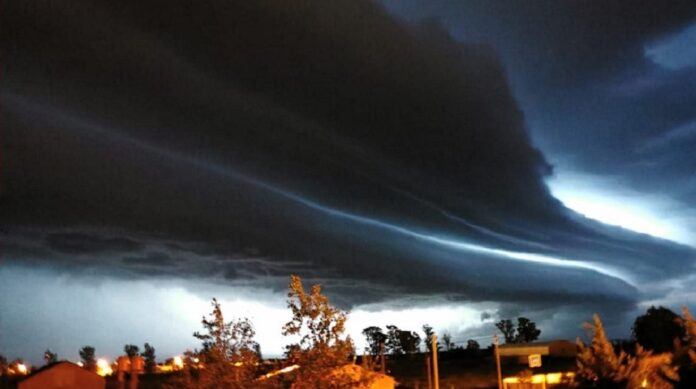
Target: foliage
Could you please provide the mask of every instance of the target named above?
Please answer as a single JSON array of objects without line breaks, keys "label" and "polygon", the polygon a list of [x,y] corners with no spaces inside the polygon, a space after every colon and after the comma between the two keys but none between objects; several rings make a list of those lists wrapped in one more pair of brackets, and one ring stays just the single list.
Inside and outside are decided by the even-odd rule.
[{"label": "foliage", "polygon": [[145,372],[152,373],[156,371],[156,359],[155,348],[148,343],[144,343],[144,350],[142,354],[145,364]]},{"label": "foliage", "polygon": [[671,352],[675,351],[675,342],[680,342],[685,336],[684,328],[678,315],[672,311],[666,308],[661,306],[657,308],[651,306],[644,315],[639,316],[635,321],[632,328],[632,333],[635,340],[646,349],[652,350],[656,353]]},{"label": "foliage", "polygon": [[470,339],[467,341],[466,350],[475,351],[476,351],[480,350],[480,346],[479,344],[476,340]]},{"label": "foliage", "polygon": [[690,389],[696,387],[696,322],[686,307],[682,307],[682,318],[680,321],[685,335],[681,344],[677,343],[675,351],[674,363],[679,366],[680,380],[677,387]]},{"label": "foliage", "polygon": [[592,336],[592,341],[590,345],[586,345],[578,339],[577,374],[576,378],[580,387],[607,388],[636,388],[649,386],[651,388],[664,389],[673,388],[673,381],[679,380],[676,368],[671,365],[672,353],[655,354],[638,345],[634,356],[621,351],[617,354],[612,344],[607,338],[603,325],[598,315],[593,315],[594,323],[585,325]]},{"label": "foliage", "polygon": [[58,361],[58,357],[56,353],[51,352],[48,348],[44,353],[44,358],[43,356],[46,365],[49,365],[57,362]]},{"label": "foliage", "polygon": [[387,348],[390,354],[394,355],[411,354],[418,353],[421,340],[419,335],[415,332],[400,329],[394,325],[387,325]]},{"label": "foliage", "polygon": [[355,385],[356,380],[341,368],[348,363],[350,357],[354,352],[353,344],[350,338],[344,335],[346,318],[346,313],[330,305],[328,297],[322,294],[320,285],[313,285],[308,293],[305,289],[299,276],[292,275],[290,280],[287,304],[292,313],[292,319],[283,326],[283,336],[299,336],[299,342],[287,346],[287,356],[290,361],[301,366],[296,370],[292,388],[296,389],[315,388],[336,388],[351,387]]},{"label": "foliage", "polygon": [[541,333],[541,330],[537,329],[535,323],[528,319],[523,317],[518,318],[517,334],[516,343],[527,343],[532,342],[538,339]]},{"label": "foliage", "polygon": [[[426,348],[427,353],[432,353],[432,338],[435,333],[432,326],[428,325],[429,324],[424,324],[422,327],[424,334],[425,334],[424,341]],[[441,344],[438,344],[437,347],[438,351],[441,350]]]},{"label": "foliage", "polygon": [[130,344],[128,344],[124,346],[124,353],[130,358],[132,358],[139,355],[139,347],[136,345]]},{"label": "foliage", "polygon": [[503,335],[506,343],[527,343],[537,340],[542,330],[537,329],[535,323],[527,318],[523,317],[519,317],[517,320],[517,325],[516,329],[511,319],[505,319],[501,320],[495,324],[498,329]]},{"label": "foliage", "polygon": [[507,319],[503,319],[496,323],[495,325],[498,329],[503,335],[506,343],[514,343],[516,338],[515,328],[511,320]]},{"label": "foliage", "polygon": [[2,355],[0,355],[0,376],[4,376],[8,374],[8,371],[9,367],[7,359]]},{"label": "foliage", "polygon": [[455,345],[452,340],[451,336],[448,332],[444,332],[442,338],[442,343],[444,346],[445,350],[450,351],[454,350]]},{"label": "foliage", "polygon": [[367,344],[366,350],[370,355],[375,356],[379,355],[382,348],[387,339],[387,336],[380,327],[374,326],[370,326],[363,329],[362,334],[365,336]]},{"label": "foliage", "polygon": [[[249,320],[245,318],[234,321],[226,322],[219,302],[214,297],[211,303],[213,310],[208,317],[203,317],[201,322],[205,332],[194,332],[194,337],[202,341],[202,350],[198,352],[187,352],[184,366],[184,370],[179,379],[172,383],[171,388],[208,389],[226,388],[241,389],[258,387],[255,382],[259,359],[258,351],[258,345],[254,340],[255,332]],[[202,364],[203,368],[198,369],[198,363]],[[152,351],[154,356],[154,347]]]},{"label": "foliage", "polygon": [[95,372],[96,370],[95,348],[91,346],[84,346],[79,350],[79,354],[83,364],[83,367],[87,370]]}]

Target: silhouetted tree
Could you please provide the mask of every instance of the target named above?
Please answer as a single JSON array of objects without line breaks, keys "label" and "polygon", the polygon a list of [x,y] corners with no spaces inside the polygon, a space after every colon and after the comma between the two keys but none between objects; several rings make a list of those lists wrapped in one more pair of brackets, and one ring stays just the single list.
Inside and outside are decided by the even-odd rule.
[{"label": "silhouetted tree", "polygon": [[156,361],[155,348],[148,343],[144,343],[144,350],[142,354],[145,364],[145,368],[146,372],[150,373],[154,373],[156,370],[156,365],[157,367]]},{"label": "silhouetted tree", "polygon": [[633,337],[640,345],[647,349],[652,350],[656,353],[671,352],[675,350],[675,342],[681,342],[685,335],[684,327],[682,325],[680,317],[672,311],[666,308],[661,306],[657,308],[651,306],[644,315],[639,316],[635,321],[632,328]]},{"label": "silhouetted tree", "polygon": [[79,354],[83,364],[83,367],[87,370],[95,372],[96,370],[95,348],[91,346],[84,346],[79,350]]},{"label": "silhouetted tree", "polygon": [[401,331],[397,326],[393,325],[387,325],[387,335],[386,348],[389,354],[395,355],[399,355],[404,354],[400,341],[399,334]]},{"label": "silhouetted tree", "polygon": [[476,351],[480,350],[480,345],[477,341],[473,339],[468,339],[470,340],[467,340],[466,350],[472,351]]},{"label": "silhouetted tree", "polygon": [[680,382],[675,386],[678,388],[691,389],[696,387],[696,322],[686,307],[682,307],[682,318],[681,322],[685,334],[683,343],[679,344],[675,352],[675,364],[679,366]]},{"label": "silhouetted tree", "polygon": [[130,358],[132,358],[139,355],[139,347],[136,345],[130,344],[128,344],[124,346],[124,353]]},{"label": "silhouetted tree", "polygon": [[419,348],[421,341],[420,336],[416,332],[408,331],[400,331],[398,335],[400,344],[402,349],[404,353],[409,354],[414,354],[419,352]]},{"label": "silhouetted tree", "polygon": [[451,335],[447,332],[444,332],[442,338],[442,342],[444,346],[445,350],[449,351],[453,350],[455,345],[452,341]]},{"label": "silhouetted tree", "polygon": [[413,354],[417,353],[419,351],[419,347],[421,340],[419,335],[414,332],[400,329],[394,325],[387,325],[387,348],[392,355]]},{"label": "silhouetted tree", "polygon": [[58,361],[58,357],[56,353],[51,352],[50,349],[47,349],[44,353],[44,360],[46,365],[48,365],[54,363]]},{"label": "silhouetted tree", "polygon": [[428,324],[424,324],[422,327],[423,332],[425,336],[424,338],[424,342],[426,347],[426,351],[429,353],[433,352],[432,351],[432,337],[434,333],[433,327]]},{"label": "silhouetted tree", "polygon": [[517,329],[511,320],[507,319],[501,320],[495,324],[498,329],[503,335],[506,343],[525,343],[537,340],[542,330],[537,329],[535,323],[524,317],[519,317],[517,320]]},{"label": "silhouetted tree", "polygon": [[2,355],[0,355],[0,376],[7,376],[9,367],[7,359]]},{"label": "silhouetted tree", "polygon": [[591,345],[586,345],[578,339],[577,373],[576,379],[580,388],[627,388],[631,389],[645,387],[664,389],[673,388],[672,382],[679,379],[676,368],[671,364],[672,357],[671,353],[654,354],[637,344],[634,357],[621,350],[617,355],[612,344],[607,338],[601,321],[598,315],[593,315],[593,324],[586,323],[585,326],[589,331],[592,337]]},{"label": "silhouetted tree", "polygon": [[514,343],[516,338],[515,328],[511,320],[507,319],[503,319],[496,323],[495,325],[498,329],[503,335],[506,343]]},{"label": "silhouetted tree", "polygon": [[292,275],[290,280],[287,303],[292,313],[292,319],[283,326],[283,336],[299,336],[299,342],[288,346],[288,357],[301,367],[295,371],[295,379],[291,387],[298,389],[311,388],[315,389],[347,387],[355,383],[354,379],[338,368],[348,363],[350,357],[354,352],[353,344],[349,336],[344,335],[346,318],[346,313],[332,306],[326,296],[322,294],[320,285],[313,285],[308,293],[305,289],[299,276]]},{"label": "silhouetted tree", "polygon": [[363,329],[362,334],[365,336],[367,344],[366,351],[373,356],[379,355],[383,342],[386,348],[387,335],[383,332],[381,328],[376,326],[370,326]]},{"label": "silhouetted tree", "polygon": [[516,343],[528,343],[537,340],[541,332],[540,330],[536,328],[536,324],[528,319],[523,317],[519,317],[518,320]]}]

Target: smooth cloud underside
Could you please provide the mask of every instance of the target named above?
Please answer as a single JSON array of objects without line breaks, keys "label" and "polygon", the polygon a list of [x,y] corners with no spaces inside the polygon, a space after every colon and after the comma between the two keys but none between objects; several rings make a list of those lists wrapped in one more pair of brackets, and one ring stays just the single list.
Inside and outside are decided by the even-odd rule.
[{"label": "smooth cloud underside", "polygon": [[[282,286],[291,271],[322,282],[346,306],[408,294],[441,294],[463,299],[545,304],[611,304],[628,310],[638,297],[632,282],[666,279],[680,273],[695,257],[692,249],[583,220],[562,207],[548,192],[542,180],[552,170],[539,151],[530,144],[522,114],[512,96],[495,52],[486,46],[459,44],[434,22],[411,27],[398,22],[372,2],[352,1],[301,1],[174,3],[167,1],[141,1],[136,4],[62,2],[5,4],[3,25],[3,52],[2,115],[6,134],[2,194],[4,257],[17,263],[64,267],[72,270],[97,269],[106,277],[197,277],[218,282]],[[488,252],[456,249],[422,237],[454,240],[511,252],[533,253],[617,269],[620,278],[586,268],[550,265]]]}]

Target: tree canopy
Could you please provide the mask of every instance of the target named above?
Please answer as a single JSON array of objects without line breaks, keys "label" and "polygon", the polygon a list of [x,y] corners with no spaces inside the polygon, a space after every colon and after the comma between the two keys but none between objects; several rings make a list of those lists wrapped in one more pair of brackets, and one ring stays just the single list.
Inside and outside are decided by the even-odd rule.
[{"label": "tree canopy", "polygon": [[46,365],[49,365],[57,362],[58,358],[57,354],[53,352],[49,349],[47,349],[44,353],[44,360]]},{"label": "tree canopy", "polygon": [[498,329],[503,335],[506,343],[525,343],[532,342],[538,339],[541,333],[541,330],[537,329],[535,323],[527,318],[523,317],[519,317],[517,320],[517,328],[510,319],[503,319],[495,324]]},{"label": "tree canopy", "polygon": [[139,347],[136,345],[130,344],[128,344],[124,346],[124,353],[130,358],[140,355],[139,351]]},{"label": "tree canopy", "polygon": [[309,292],[305,290],[300,277],[293,274],[290,281],[287,304],[292,313],[292,318],[283,326],[283,335],[299,337],[299,341],[287,346],[287,358],[299,365],[292,387],[296,389],[313,388],[311,389],[348,387],[355,383],[351,377],[341,374],[339,368],[347,364],[354,351],[352,340],[344,334],[347,314],[331,305],[327,296],[323,295],[320,285],[313,285]]},{"label": "tree canopy", "polygon": [[680,343],[685,335],[685,331],[679,316],[668,308],[651,306],[646,313],[636,318],[632,328],[632,334],[634,339],[642,346],[647,349],[652,350],[656,353],[671,352],[675,351],[675,342]]},{"label": "tree canopy", "polygon": [[420,337],[416,332],[400,329],[394,325],[387,325],[387,338],[386,347],[389,353],[393,355],[414,354],[418,352],[421,341]]},{"label": "tree canopy", "polygon": [[630,355],[622,350],[617,354],[612,344],[607,337],[602,323],[598,315],[593,315],[593,324],[587,323],[585,326],[588,330],[592,338],[591,343],[586,345],[578,339],[577,380],[579,387],[630,389],[644,387],[663,389],[673,388],[673,382],[679,379],[676,367],[672,365],[672,353],[655,354],[637,344],[634,355]]},{"label": "tree canopy", "polygon": [[90,371],[96,371],[95,347],[90,346],[84,346],[79,350],[79,354],[83,364],[84,368]]},{"label": "tree canopy", "polygon": [[[213,298],[211,303],[213,310],[208,316],[204,316],[201,321],[204,331],[194,333],[194,337],[202,342],[202,351],[188,353],[184,372],[171,388],[209,389],[226,388],[242,389],[259,387],[255,380],[259,362],[258,345],[254,340],[255,332],[252,325],[248,319],[243,318],[227,322],[224,317],[221,306],[217,299]],[[195,360],[203,364],[206,368],[198,369]]]},{"label": "tree canopy", "polygon": [[362,334],[365,336],[367,345],[366,351],[373,356],[379,355],[381,349],[387,340],[387,336],[380,327],[374,326],[370,326],[363,329]]},{"label": "tree canopy", "polygon": [[144,350],[142,354],[145,364],[145,370],[151,373],[156,371],[156,359],[155,348],[148,343],[144,343]]}]

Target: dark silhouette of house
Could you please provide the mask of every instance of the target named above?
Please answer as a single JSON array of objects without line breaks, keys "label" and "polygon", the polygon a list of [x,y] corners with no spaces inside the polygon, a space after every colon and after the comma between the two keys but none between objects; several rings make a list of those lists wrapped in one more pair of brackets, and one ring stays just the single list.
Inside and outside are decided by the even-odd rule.
[{"label": "dark silhouette of house", "polygon": [[105,389],[105,379],[94,373],[89,371],[73,363],[66,361],[62,361],[45,366],[34,372],[18,383],[17,389]]}]

